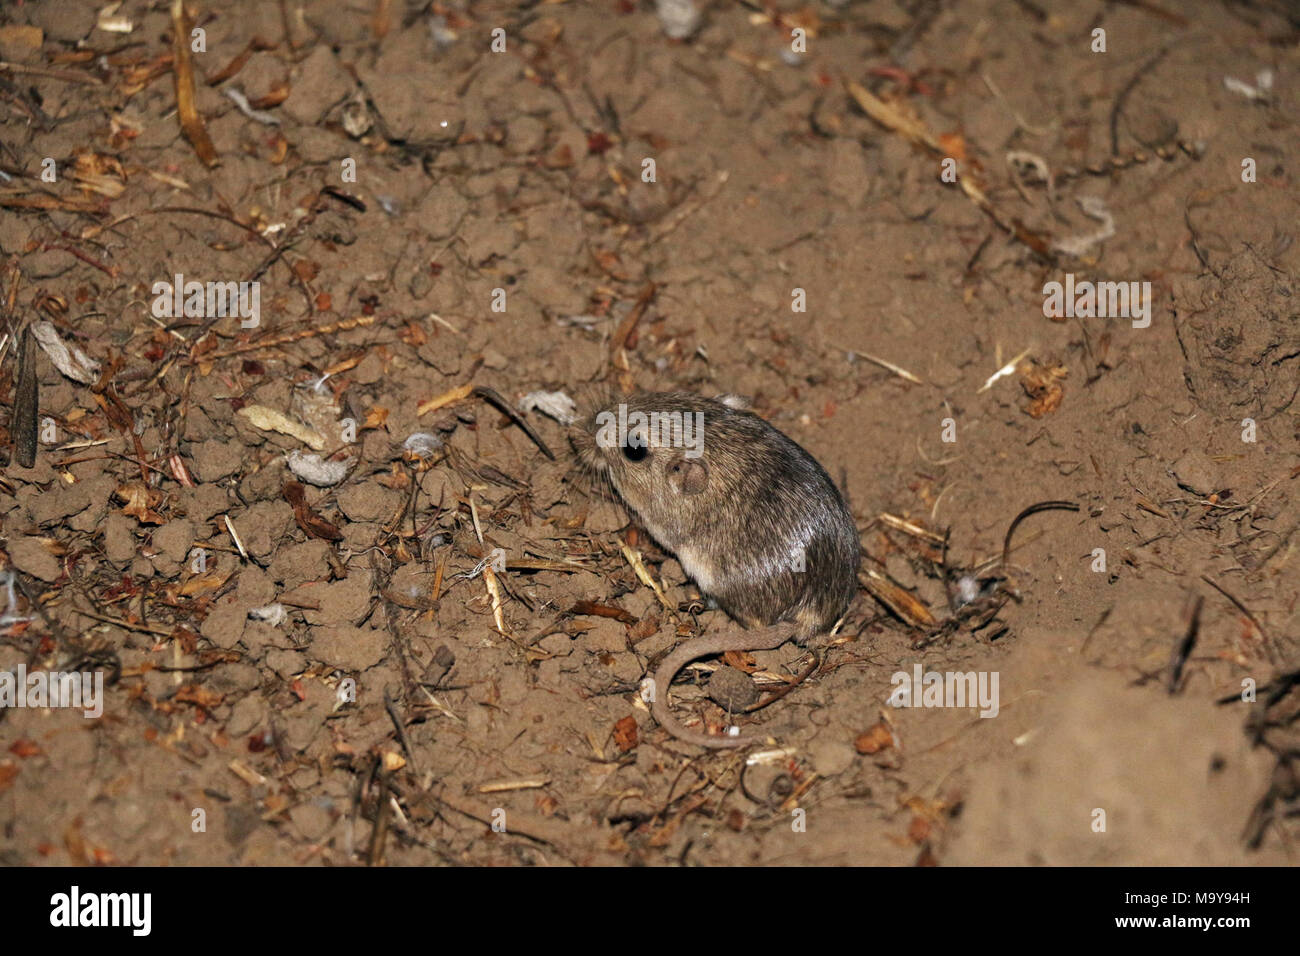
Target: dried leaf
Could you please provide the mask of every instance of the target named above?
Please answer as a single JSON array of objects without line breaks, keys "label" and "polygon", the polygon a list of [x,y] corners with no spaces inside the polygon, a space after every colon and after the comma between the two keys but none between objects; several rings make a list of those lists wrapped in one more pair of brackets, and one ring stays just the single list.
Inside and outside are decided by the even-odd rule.
[{"label": "dried leaf", "polygon": [[238,414],[244,417],[255,427],[262,430],[274,431],[294,437],[318,452],[325,449],[326,441],[317,431],[291,419],[283,413],[262,405],[249,405],[239,410]]},{"label": "dried leaf", "polygon": [[936,620],[928,608],[915,597],[872,569],[865,571],[863,582],[869,593],[888,608],[914,627],[928,630],[936,624]]},{"label": "dried leaf", "polygon": [[407,762],[403,756],[395,751],[385,750],[382,755],[382,765],[385,771],[392,773],[402,769],[406,766]]},{"label": "dried leaf", "polygon": [[1032,401],[1025,411],[1034,419],[1040,418],[1056,410],[1060,405],[1063,398],[1063,388],[1058,382],[1068,376],[1068,369],[1061,364],[1044,365],[1031,361],[1020,367],[1021,386]]},{"label": "dried leaf", "polygon": [[858,736],[854,742],[855,748],[859,754],[873,754],[895,746],[894,736],[890,728],[883,722],[879,722]]},{"label": "dried leaf", "polygon": [[197,684],[188,684],[178,689],[170,699],[176,702],[189,703],[206,710],[212,710],[221,704],[224,699],[224,695]]},{"label": "dried leaf", "polygon": [[98,10],[96,28],[105,32],[126,34],[133,31],[134,25],[130,18],[125,15],[118,15],[117,11],[124,5],[120,0],[110,3]]},{"label": "dried leaf", "polygon": [[965,139],[960,133],[947,133],[938,135],[938,142],[941,150],[944,154],[960,163],[967,162],[967,151]]},{"label": "dried leaf", "polygon": [[31,331],[37,342],[60,372],[71,380],[88,385],[93,384],[98,380],[100,364],[89,357],[75,344],[69,345],[62,340],[52,323],[45,321],[32,322]]},{"label": "dried leaf", "polygon": [[622,608],[606,605],[602,605],[592,601],[582,600],[577,602],[571,610],[573,614],[589,615],[612,618],[626,625],[636,624],[637,618]]},{"label": "dried leaf", "polygon": [[150,489],[142,482],[132,482],[121,485],[115,492],[115,496],[125,503],[122,512],[143,523],[161,525],[165,520],[154,508],[162,502],[163,494],[156,489]]},{"label": "dried leaf", "polygon": [[417,407],[416,415],[420,416],[466,398],[473,392],[474,387],[472,383],[466,383],[425,401]]},{"label": "dried leaf", "polygon": [[126,176],[120,162],[111,156],[87,151],[77,156],[73,164],[72,179],[83,188],[110,198],[118,198],[125,190]]},{"label": "dried leaf", "polygon": [[300,259],[293,263],[291,267],[294,274],[300,279],[305,282],[309,282],[315,279],[319,272],[319,265],[312,260],[304,259]]},{"label": "dried leaf", "polygon": [[291,88],[287,81],[280,81],[275,85],[263,96],[250,100],[249,105],[256,110],[267,110],[279,105],[289,98]]},{"label": "dried leaf", "polygon": [[919,118],[904,112],[901,106],[886,103],[855,82],[848,82],[847,87],[848,91],[860,108],[871,118],[881,125],[892,131],[899,133],[918,145],[922,145],[942,154],[943,150],[938,139]]},{"label": "dried leaf", "polygon": [[622,753],[626,753],[635,748],[639,742],[638,726],[634,717],[629,715],[616,722],[613,731],[613,738],[616,745]]},{"label": "dried leaf", "polygon": [[305,533],[324,540],[337,541],[343,538],[342,533],[333,525],[321,517],[306,502],[304,486],[300,483],[291,481],[285,483],[282,489],[282,496],[293,508],[296,522]]},{"label": "dried leaf", "polygon": [[178,593],[182,596],[190,596],[202,593],[206,591],[218,591],[234,573],[234,567],[224,572],[214,571],[190,577],[181,586]]}]

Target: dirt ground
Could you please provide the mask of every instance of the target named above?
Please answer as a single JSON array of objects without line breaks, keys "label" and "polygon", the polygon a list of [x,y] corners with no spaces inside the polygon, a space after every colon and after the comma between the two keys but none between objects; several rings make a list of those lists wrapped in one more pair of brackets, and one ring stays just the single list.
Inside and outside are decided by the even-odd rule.
[{"label": "dirt ground", "polygon": [[[542,2],[214,2],[174,11],[168,2],[27,2],[0,9],[0,250],[3,598],[0,671],[88,671],[104,674],[102,714],[16,703],[0,713],[0,863],[33,864],[1273,864],[1294,862],[1300,795],[1300,371],[1299,8],[1283,1],[856,0],[701,4],[698,24],[645,0]],[[522,414],[556,458],[469,386],[490,387],[513,406],[540,392],[582,399],[599,388],[736,393],[817,457],[847,493],[865,549],[863,584],[845,627],[819,651],[791,646],[729,659],[767,690],[821,665],[787,695],[737,722],[772,746],[704,754],[662,732],[638,695],[640,680],[677,641],[732,625],[576,463],[562,422],[535,407]],[[894,675],[916,669],[998,676],[998,715],[967,706],[891,708]],[[1150,284],[1150,324],[1124,316],[1047,316],[1045,284],[1087,280]],[[941,566],[987,569],[1017,513],[1047,499],[1076,504],[1023,520],[1002,587],[955,616]],[[173,308],[182,282],[258,282],[257,319]],[[677,714],[715,731],[729,720],[702,690],[718,660],[701,660],[672,692]],[[37,416],[23,415],[23,352],[38,384]]]}]

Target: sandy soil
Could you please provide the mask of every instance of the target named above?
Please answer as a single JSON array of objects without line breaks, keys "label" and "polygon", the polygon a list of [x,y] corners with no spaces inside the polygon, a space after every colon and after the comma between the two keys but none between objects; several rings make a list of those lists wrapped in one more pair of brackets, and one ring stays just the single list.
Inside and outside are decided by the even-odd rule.
[{"label": "sandy soil", "polygon": [[[1,536],[5,565],[0,671],[88,670],[105,675],[101,715],[30,705],[0,712],[0,861],[9,864],[1271,864],[1292,862],[1300,797],[1300,535],[1300,250],[1299,13],[1283,1],[1054,3],[1032,0],[709,4],[691,36],[673,40],[647,0],[533,3],[215,2],[190,10],[204,48],[176,56],[170,4],[129,0],[97,22],[98,2],[49,1],[0,8],[0,305],[3,309]],[[765,752],[700,754],[657,729],[637,691],[644,674],[679,639],[732,626],[574,462],[564,425],[536,409],[525,414],[556,460],[467,385],[488,386],[513,404],[538,391],[582,398],[597,387],[735,393],[813,453],[848,493],[872,577],[811,678],[741,723],[775,741]],[[998,676],[997,717],[970,707],[888,707],[894,674],[915,669]],[[1023,521],[999,597],[954,616],[940,563],[943,534],[954,575],[997,557],[1014,516],[1043,499],[1076,503]],[[1150,316],[1046,316],[1044,285],[1072,280],[1148,283]],[[258,322],[162,309],[177,274],[187,282],[259,282]],[[794,645],[729,661],[773,688],[806,669],[809,654]],[[728,717],[702,694],[707,659],[673,693],[679,715],[716,729]],[[317,487],[290,470],[314,444],[346,477]],[[208,151],[177,115],[188,59]],[[23,341],[38,385],[37,417],[23,416]],[[636,573],[630,554],[662,585],[662,602]]]}]

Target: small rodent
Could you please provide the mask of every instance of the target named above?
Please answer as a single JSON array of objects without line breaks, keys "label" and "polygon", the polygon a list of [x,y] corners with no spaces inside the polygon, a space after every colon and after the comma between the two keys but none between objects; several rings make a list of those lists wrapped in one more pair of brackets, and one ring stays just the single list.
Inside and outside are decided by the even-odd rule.
[{"label": "small rodent", "polygon": [[755,742],[755,738],[715,736],[689,730],[669,712],[668,691],[677,672],[693,659],[710,654],[773,649],[792,637],[800,643],[834,628],[855,595],[860,553],[857,529],[843,497],[821,465],[799,445],[755,414],[685,392],[663,392],[601,401],[574,432],[573,444],[584,464],[607,477],[616,493],[662,547],[672,552],[704,593],[741,625],[759,630],[711,635],[684,643],[665,658],[655,674],[654,718],[677,739],[712,748],[740,747]]}]

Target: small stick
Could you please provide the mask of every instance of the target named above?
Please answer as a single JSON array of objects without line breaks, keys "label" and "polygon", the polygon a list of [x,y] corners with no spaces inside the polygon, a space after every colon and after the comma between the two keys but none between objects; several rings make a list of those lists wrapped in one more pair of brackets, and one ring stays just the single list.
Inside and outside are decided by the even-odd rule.
[{"label": "small stick", "polygon": [[610,356],[615,356],[623,348],[643,316],[650,302],[653,299],[657,286],[651,281],[641,291],[632,309],[622,323],[611,340],[610,347]]},{"label": "small stick", "polygon": [[851,352],[855,355],[883,368],[904,379],[919,385],[925,384],[921,379],[909,371],[893,363],[868,353],[855,349],[844,349],[844,351]]},{"label": "small stick", "polygon": [[249,561],[250,559],[229,515],[223,515],[224,522],[241,556],[245,561]]},{"label": "small stick", "polygon": [[[583,862],[607,865],[625,862],[617,854],[603,848],[600,841],[601,835],[590,828],[532,814],[519,810],[511,810],[507,817],[508,831],[549,845],[567,858],[579,853]],[[453,792],[447,786],[439,786],[425,791],[417,797],[417,805],[426,801],[435,801],[452,810],[489,826],[500,823],[500,813],[491,806]]]},{"label": "small stick", "polygon": [[316,327],[289,332],[241,345],[222,351],[199,356],[198,361],[211,361],[265,348],[270,348],[299,341],[307,338],[370,326],[378,320],[378,316],[359,316]]},{"label": "small stick", "polygon": [[137,624],[124,620],[83,610],[72,608],[73,613],[126,630],[139,632],[167,638],[172,638],[174,630],[168,630],[141,623]]},{"label": "small stick", "polygon": [[383,866],[385,846],[392,814],[390,795],[389,772],[382,767],[382,760],[378,764],[378,783],[379,793],[377,800],[376,819],[372,830],[368,853],[367,866]]},{"label": "small stick", "polygon": [[1019,362],[1031,353],[1032,349],[1025,349],[1014,358],[1003,365],[992,374],[975,394],[981,394],[997,382],[1000,378],[1010,375],[1014,373]]},{"label": "small stick", "polygon": [[7,61],[0,61],[0,71],[7,71],[17,74],[35,75],[57,80],[95,86],[102,86],[103,82],[91,74],[81,71],[58,69],[20,64]]},{"label": "small stick", "polygon": [[946,537],[928,530],[914,523],[885,512],[881,512],[878,517],[880,521],[890,527],[916,537],[925,539],[936,545],[945,545]]},{"label": "small stick", "polygon": [[242,222],[229,215],[216,211],[196,207],[174,206],[165,206],[141,210],[123,215],[105,224],[93,226],[83,230],[80,237],[84,240],[93,238],[106,231],[133,219],[154,215],[179,213],[200,215],[225,221],[242,229],[261,242],[273,247],[273,243],[252,226]]},{"label": "small stick", "polygon": [[801,673],[784,685],[773,690],[763,699],[751,705],[742,712],[748,714],[764,708],[787,695],[814,673],[821,666],[822,660],[820,655],[813,651],[813,660]]},{"label": "small stick", "polygon": [[1185,635],[1176,645],[1171,659],[1169,677],[1167,688],[1168,692],[1171,696],[1177,692],[1183,669],[1196,644],[1199,632],[1201,611],[1204,601],[1203,595],[1197,595],[1191,613],[1190,621]]},{"label": "small stick", "polygon": [[385,688],[383,698],[386,711],[395,728],[400,743],[406,755],[411,771],[418,776],[419,774],[414,750],[410,743],[403,721],[397,711],[396,705]]},{"label": "small stick", "polygon": [[171,13],[173,37],[174,72],[177,110],[182,130],[193,146],[200,160],[209,168],[217,166],[220,160],[196,106],[193,67],[190,54],[189,41],[191,24],[185,12],[183,0],[172,0]]},{"label": "small stick", "polygon": [[492,389],[484,386],[476,386],[471,390],[473,394],[487,401],[508,417],[523,430],[526,434],[550,460],[555,461],[555,456],[540,436],[520,413],[506,402],[504,398]]},{"label": "small stick", "polygon": [[1119,153],[1119,137],[1118,128],[1119,118],[1127,99],[1145,74],[1155,67],[1170,51],[1172,45],[1167,45],[1146,61],[1127,82],[1117,95],[1110,114],[1109,124],[1111,144],[1111,155],[1116,157]]},{"label": "small stick", "polygon": [[472,395],[482,398],[495,407],[517,424],[548,458],[554,462],[555,456],[543,440],[517,410],[511,407],[501,395],[491,388],[484,386],[475,386],[467,383],[420,403],[416,411],[417,417],[432,411],[465,399]]},{"label": "small stick", "polygon": [[24,468],[31,468],[35,465],[38,431],[38,385],[35,368],[35,340],[29,328],[24,328],[21,337],[12,423],[14,460]]},{"label": "small stick", "polygon": [[1047,510],[1065,510],[1077,512],[1080,510],[1079,505],[1073,502],[1060,500],[1050,500],[1036,503],[1024,509],[1012,522],[1005,537],[1002,559],[1002,567],[1008,567],[1010,563],[1011,542],[1016,529],[1023,520],[1033,514]]},{"label": "small stick", "polygon": [[1268,646],[1269,640],[1268,633],[1257,618],[1241,601],[1212,579],[1207,574],[1202,574],[1200,578],[1212,587],[1226,598],[1241,611],[1256,628]]}]

